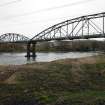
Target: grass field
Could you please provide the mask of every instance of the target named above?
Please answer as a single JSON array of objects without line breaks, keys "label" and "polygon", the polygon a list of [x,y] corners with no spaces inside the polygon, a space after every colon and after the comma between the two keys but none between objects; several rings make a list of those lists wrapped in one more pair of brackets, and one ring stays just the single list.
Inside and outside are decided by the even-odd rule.
[{"label": "grass field", "polygon": [[59,60],[47,63],[36,63],[18,66],[14,65],[5,66],[1,65],[0,68],[0,105],[105,105],[105,56],[103,55],[98,55],[100,56],[95,56],[91,57],[76,59],[69,59]]}]

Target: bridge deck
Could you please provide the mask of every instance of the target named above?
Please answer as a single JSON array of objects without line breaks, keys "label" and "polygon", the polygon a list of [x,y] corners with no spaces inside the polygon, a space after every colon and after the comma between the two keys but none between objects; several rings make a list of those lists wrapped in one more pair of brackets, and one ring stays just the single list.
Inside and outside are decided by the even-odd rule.
[{"label": "bridge deck", "polygon": [[97,38],[105,38],[105,34],[101,35],[103,34],[98,34],[94,35],[90,35],[76,36],[64,37],[60,37],[56,38],[58,37],[54,38],[49,38],[41,40],[43,39],[36,40],[32,40],[31,42],[33,43],[34,42],[41,42],[46,41],[59,40],[71,40],[80,39],[84,39]]}]

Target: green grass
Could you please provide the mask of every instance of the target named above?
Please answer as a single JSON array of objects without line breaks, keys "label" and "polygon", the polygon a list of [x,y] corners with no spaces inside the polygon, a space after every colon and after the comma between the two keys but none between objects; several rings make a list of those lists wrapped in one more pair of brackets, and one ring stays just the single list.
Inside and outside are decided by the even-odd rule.
[{"label": "green grass", "polygon": [[[103,103],[102,105],[104,105],[105,99],[105,91],[97,90],[99,91],[93,90],[86,90],[72,91],[68,91],[64,89],[65,90],[59,91],[52,91],[40,89],[40,91],[35,90],[34,87],[30,86],[12,85],[4,85],[2,84],[3,88],[2,86],[2,91],[0,91],[1,92],[0,97],[0,101],[1,105],[11,105],[7,103],[11,103],[11,101],[14,101],[18,103],[22,102],[27,103],[32,102],[32,100],[37,100],[38,103],[42,103],[46,105],[46,104],[49,105],[54,105],[52,104],[57,105],[82,105],[80,104],[87,105],[100,105],[99,103]],[[19,105],[23,105],[23,104],[19,104]],[[5,92],[5,93],[3,92],[4,90]],[[25,104],[25,105],[29,105],[27,104]],[[34,105],[33,103],[32,105]],[[25,91],[26,90],[28,91]]]},{"label": "green grass", "polygon": [[[41,102],[41,105],[90,105],[105,105],[105,62],[104,57],[100,57],[101,59],[102,60],[94,58],[95,62],[97,63],[87,63],[84,58],[84,63],[82,63],[78,60],[64,60],[47,63],[37,63],[29,65],[29,64],[21,68],[12,74],[12,76],[15,76],[14,80],[12,80],[16,82],[13,84],[9,83],[8,85],[5,80],[5,82],[4,83],[0,83],[0,105],[14,105],[14,103],[17,105],[33,105],[36,103],[39,105]],[[70,62],[73,61],[74,63]]]}]

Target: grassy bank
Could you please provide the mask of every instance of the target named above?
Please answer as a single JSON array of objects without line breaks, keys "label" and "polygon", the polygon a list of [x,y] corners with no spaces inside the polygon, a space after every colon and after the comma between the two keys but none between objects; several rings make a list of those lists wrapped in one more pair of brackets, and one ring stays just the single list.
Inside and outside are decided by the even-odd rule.
[{"label": "grassy bank", "polygon": [[96,56],[92,57],[77,59],[72,59],[59,60],[47,63],[36,63],[24,65],[16,66],[17,65],[11,66],[0,66],[0,105],[104,105],[105,103],[105,55],[99,55],[101,56]]}]

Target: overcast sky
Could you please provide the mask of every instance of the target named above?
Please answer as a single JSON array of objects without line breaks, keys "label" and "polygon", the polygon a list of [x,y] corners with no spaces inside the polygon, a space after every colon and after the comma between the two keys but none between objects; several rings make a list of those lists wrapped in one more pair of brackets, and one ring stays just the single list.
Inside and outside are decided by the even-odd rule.
[{"label": "overcast sky", "polygon": [[105,12],[105,0],[0,0],[0,35],[4,34],[5,33],[18,33],[22,34],[26,36],[32,37],[41,31],[50,26],[68,19],[73,19],[71,18],[78,17],[84,15],[92,14],[96,13]]}]

